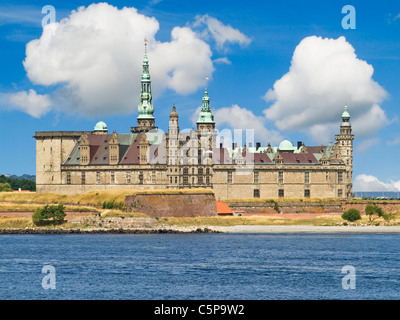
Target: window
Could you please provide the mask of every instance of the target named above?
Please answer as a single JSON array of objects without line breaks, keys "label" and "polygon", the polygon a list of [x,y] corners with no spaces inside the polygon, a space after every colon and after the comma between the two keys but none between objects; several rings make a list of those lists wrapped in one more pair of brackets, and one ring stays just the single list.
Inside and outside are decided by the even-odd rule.
[{"label": "window", "polygon": [[198,171],[198,184],[201,185],[203,184],[203,168],[199,168]]},{"label": "window", "polygon": [[100,184],[100,180],[101,180],[100,176],[100,172],[97,172],[96,175],[96,183],[99,184]]},{"label": "window", "polygon": [[253,196],[255,198],[260,198],[260,190],[258,189],[254,189]]},{"label": "window", "polygon": [[85,173],[86,172],[82,172],[81,175],[81,184],[84,185],[86,184]]},{"label": "window", "polygon": [[152,184],[156,184],[157,180],[156,172],[154,170],[152,173]]},{"label": "window", "polygon": [[210,176],[206,176],[206,184],[209,185],[210,185]]},{"label": "window", "polygon": [[71,173],[69,172],[67,172],[66,182],[69,186],[71,183]]},{"label": "window", "polygon": [[126,174],[126,184],[131,184],[131,174],[132,173],[128,172]]},{"label": "window", "polygon": [[283,198],[284,196],[284,190],[283,189],[279,189],[278,192],[278,196],[279,198]]},{"label": "window", "polygon": [[232,171],[228,171],[227,176],[227,182],[228,184],[232,184],[233,181],[232,176]]},{"label": "window", "polygon": [[343,181],[343,173],[342,172],[338,172],[338,184],[342,183]]},{"label": "window", "polygon": [[341,198],[343,195],[343,190],[342,189],[338,189],[338,198]]},{"label": "window", "polygon": [[304,192],[304,197],[306,198],[310,198],[310,190],[308,189],[307,188]]},{"label": "window", "polygon": [[111,172],[110,175],[110,182],[111,184],[115,184],[115,172]]},{"label": "window", "polygon": [[305,184],[309,184],[310,182],[310,174],[309,172],[305,172],[304,175],[304,182]]},{"label": "window", "polygon": [[139,175],[139,184],[143,184],[144,177],[143,176],[143,172],[140,172]]},{"label": "window", "polygon": [[258,171],[254,171],[254,182],[255,184],[259,184],[259,172]]},{"label": "window", "polygon": [[184,168],[183,171],[183,183],[184,185],[188,185],[189,184],[188,179],[188,168]]},{"label": "window", "polygon": [[284,182],[283,176],[283,172],[281,170],[278,174],[278,182],[279,184],[283,184]]}]

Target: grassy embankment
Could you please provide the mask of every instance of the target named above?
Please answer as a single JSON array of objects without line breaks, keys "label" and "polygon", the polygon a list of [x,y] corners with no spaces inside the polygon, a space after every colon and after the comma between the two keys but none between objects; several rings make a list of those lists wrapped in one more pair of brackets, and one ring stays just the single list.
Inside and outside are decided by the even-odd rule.
[{"label": "grassy embankment", "polygon": [[[134,190],[130,189],[126,190],[117,190],[93,191],[81,194],[66,195],[50,193],[35,193],[37,192],[26,193],[0,192],[0,212],[34,212],[36,208],[41,207],[47,204],[49,205],[64,204],[66,208],[65,212],[80,212],[97,211],[104,218],[111,217],[125,219],[123,218],[148,217],[141,213],[128,213],[124,211],[125,196],[137,193],[156,194],[176,193],[176,194],[205,192],[203,193],[213,193],[209,190]],[[34,226],[30,217],[0,216],[0,228],[33,228]],[[67,222],[63,227],[81,227]]]},{"label": "grassy embankment", "polygon": [[[128,213],[123,210],[111,208],[103,208],[104,203],[112,203],[117,205],[116,207],[125,201],[125,196],[137,193],[197,193],[201,190],[153,190],[149,191],[133,190],[108,190],[106,191],[93,191],[83,194],[65,195],[45,193],[12,193],[4,192],[0,193],[0,211],[16,212],[21,211],[33,211],[38,207],[47,204],[62,204],[66,205],[66,211],[92,210],[94,209],[100,213],[102,217],[114,217],[123,219],[129,217],[147,217],[143,214],[139,213]],[[159,226],[173,227],[197,226],[202,227],[244,225],[301,225],[332,226],[339,225],[346,222],[338,215],[316,215],[316,217],[311,219],[304,219],[300,213],[298,218],[285,218],[284,215],[276,216],[230,216],[202,217],[192,218],[182,217],[158,218]],[[34,227],[30,218],[16,217],[0,217],[0,228],[29,228]],[[336,200],[328,199],[298,199],[289,201],[294,202],[315,202],[328,203]],[[242,199],[240,200],[230,200],[225,202],[255,202],[278,201],[280,199],[273,199],[269,200],[261,199]],[[352,200],[353,203],[374,203],[379,204],[379,201],[359,200]],[[363,215],[362,220],[357,221],[357,224],[368,224],[368,218]],[[397,217],[390,222],[391,225],[400,225],[400,218]],[[374,221],[374,224],[386,223],[382,217]],[[66,228],[72,227],[70,223],[67,223],[62,226]],[[393,202],[388,200],[386,203]]]}]

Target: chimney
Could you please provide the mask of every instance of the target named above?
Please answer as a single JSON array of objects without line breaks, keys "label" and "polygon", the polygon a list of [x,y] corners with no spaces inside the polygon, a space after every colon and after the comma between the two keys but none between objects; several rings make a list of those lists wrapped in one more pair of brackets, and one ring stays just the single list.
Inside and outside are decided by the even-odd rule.
[{"label": "chimney", "polygon": [[220,143],[220,149],[224,148],[223,147],[223,143]]},{"label": "chimney", "polygon": [[304,144],[300,141],[298,141],[297,143],[297,147],[299,150],[302,146]]}]

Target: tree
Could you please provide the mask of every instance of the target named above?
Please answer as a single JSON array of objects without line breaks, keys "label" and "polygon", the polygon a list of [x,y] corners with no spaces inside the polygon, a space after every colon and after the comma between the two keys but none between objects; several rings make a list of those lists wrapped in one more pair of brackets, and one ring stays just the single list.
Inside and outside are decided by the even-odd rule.
[{"label": "tree", "polygon": [[351,222],[353,222],[361,219],[361,216],[359,210],[352,208],[342,214],[342,218]]},{"label": "tree", "polygon": [[61,205],[53,205],[51,206],[47,205],[43,207],[40,207],[36,209],[32,216],[32,220],[34,224],[38,226],[49,225],[53,224],[54,225],[62,224],[62,223],[66,221],[64,219],[66,215],[64,211],[65,209],[64,205],[60,204]]},{"label": "tree", "polygon": [[3,175],[0,175],[0,184],[4,183],[8,183],[10,186],[12,190],[17,190],[20,188],[23,190],[36,191],[36,185],[35,181],[29,179],[21,178],[13,178],[7,177]]},{"label": "tree", "polygon": [[5,182],[7,183],[0,183],[0,192],[8,192],[13,191],[9,183]]},{"label": "tree", "polygon": [[376,219],[383,216],[384,214],[383,210],[377,205],[373,205],[369,204],[371,205],[367,205],[365,209],[365,214],[369,216],[369,222],[371,223]]}]

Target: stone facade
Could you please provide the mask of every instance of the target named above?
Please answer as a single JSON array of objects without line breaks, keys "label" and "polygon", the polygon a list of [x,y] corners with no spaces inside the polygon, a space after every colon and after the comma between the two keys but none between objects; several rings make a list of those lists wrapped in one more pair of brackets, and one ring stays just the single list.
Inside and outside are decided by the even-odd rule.
[{"label": "stone facade", "polygon": [[36,132],[36,179],[38,192],[79,193],[95,190],[118,189],[185,189],[192,188],[214,190],[216,200],[261,198],[265,199],[288,198],[338,198],[347,199],[352,197],[353,152],[353,142],[354,136],[351,131],[350,116],[346,107],[343,113],[339,134],[335,136],[335,143],[318,146],[307,146],[299,141],[296,146],[286,140],[276,147],[269,145],[263,148],[260,143],[250,143],[246,146],[224,145],[216,130],[207,89],[205,90],[196,130],[181,132],[179,128],[179,116],[174,105],[170,117],[168,132],[162,132],[155,127],[147,53],[143,62],[142,89],[139,107],[138,126],[131,128],[130,133],[122,134],[115,132],[109,133],[106,124],[102,122],[97,123],[93,131],[63,132]]}]

